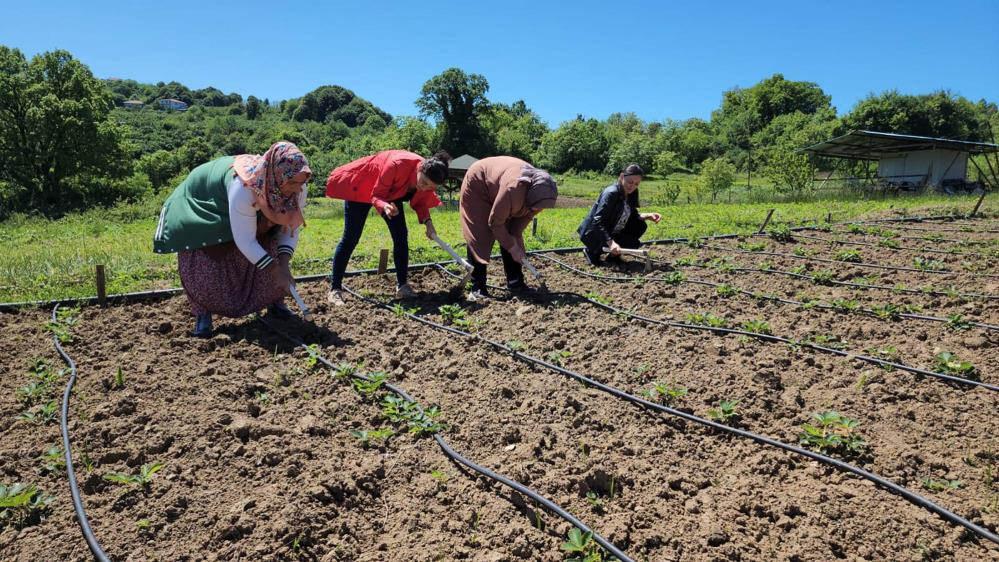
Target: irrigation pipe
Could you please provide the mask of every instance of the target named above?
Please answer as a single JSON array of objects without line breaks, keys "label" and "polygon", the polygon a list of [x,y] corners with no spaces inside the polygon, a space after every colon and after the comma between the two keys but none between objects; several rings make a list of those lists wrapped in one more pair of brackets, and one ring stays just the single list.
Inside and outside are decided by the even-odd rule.
[{"label": "irrigation pipe", "polygon": [[[999,233],[999,230],[991,229],[972,229],[970,230],[958,228],[925,228],[908,225],[901,225],[896,228],[908,230],[938,232],[957,232],[968,233],[991,234]],[[854,221],[854,224],[871,224],[867,221]],[[915,221],[919,223],[923,221]]]},{"label": "irrigation pipe", "polygon": [[[53,333],[53,341],[57,352],[70,369],[70,376],[63,394],[60,418],[60,427],[64,451],[64,458],[74,511],[85,540],[95,560],[102,562],[108,562],[108,558],[94,534],[85,511],[76,477],[72,456],[68,427],[69,404],[71,393],[77,377],[77,367],[75,362],[64,350],[57,336]],[[58,303],[52,310],[52,322],[57,322]]]},{"label": "irrigation pipe", "polygon": [[[594,541],[607,551],[623,562],[635,562],[614,545],[557,504],[528,487],[476,463],[459,453],[449,445],[438,431],[431,435],[437,444],[448,458],[487,478],[501,483],[538,503],[585,533],[591,533]],[[298,347],[308,351],[308,347],[303,341],[275,328],[264,316],[257,318],[272,331]],[[385,382],[385,388],[412,403],[423,413],[423,407],[401,387]],[[329,369],[335,370],[336,366],[322,355],[316,355],[316,359]],[[369,378],[357,373],[351,373],[351,378],[371,382]],[[349,292],[354,293],[345,288]]]},{"label": "irrigation pipe", "polygon": [[[861,477],[890,492],[899,495],[911,503],[936,514],[948,522],[962,527],[983,538],[999,545],[999,536],[976,524],[891,481],[849,463],[765,436],[719,423],[635,396],[613,386],[599,382],[586,376],[513,349],[502,343],[483,336],[440,324],[417,315],[405,312],[406,317],[434,328],[480,341],[523,362],[548,369],[609,394],[645,408],[677,417],[693,423],[748,439],[806,457]],[[345,286],[344,290],[364,302],[390,311],[389,306],[376,300],[365,297]]]},{"label": "irrigation pipe", "polygon": [[[873,310],[865,308],[859,308],[855,310],[843,309],[824,303],[807,304],[803,302],[771,295],[757,293],[722,283],[718,283],[684,277],[679,283],[717,288],[723,286],[730,287],[739,293],[757,299],[762,299],[783,304],[804,308],[811,307],[839,312],[850,312],[880,319],[877,313]],[[624,282],[647,281],[654,281],[675,284],[674,281],[656,277],[614,276],[590,273],[572,266],[538,251],[534,255],[552,261],[581,275],[605,281],[620,281]],[[899,312],[899,318],[940,323],[948,323],[949,319],[936,316]],[[969,320],[967,324],[988,331],[999,331],[999,325]],[[766,272],[772,270],[760,270],[745,268],[732,268],[733,272]],[[654,263],[665,265],[672,265],[665,261],[652,259]],[[691,267],[711,268],[703,265],[692,265]],[[797,274],[775,270],[776,273]],[[858,288],[867,286],[857,284]],[[800,276],[809,279],[813,278],[806,276]]]},{"label": "irrigation pipe", "polygon": [[[698,324],[656,319],[639,315],[573,292],[551,292],[552,295],[563,294],[582,299],[596,306],[643,322],[670,327],[721,334],[741,335],[774,343],[781,343],[795,345],[828,354],[858,360],[883,367],[890,367],[915,374],[937,378],[948,382],[983,388],[987,390],[999,392],[999,386],[911,366],[870,356],[843,351],[809,342],[793,340],[785,337],[733,328],[712,327]],[[552,261],[569,270],[579,274],[590,275],[557,259],[538,254],[541,257]]]},{"label": "irrigation pipe", "polygon": [[[946,250],[906,246],[885,246],[873,243],[832,239],[816,236],[807,235],[796,233],[794,237],[807,240],[812,240],[834,245],[846,245],[882,248],[888,250],[901,250],[928,253],[935,253],[951,255],[966,255],[966,253],[958,250]],[[764,234],[758,236],[768,236]]]},{"label": "irrigation pipe", "polygon": [[[892,238],[904,240],[908,240],[926,242],[943,242],[964,245],[975,246],[990,245],[994,243],[987,241],[966,239],[925,237],[906,236],[901,234]],[[831,233],[842,234],[854,234],[866,236],[874,236],[877,234],[869,233],[862,233],[852,232],[848,230],[830,230]]]}]

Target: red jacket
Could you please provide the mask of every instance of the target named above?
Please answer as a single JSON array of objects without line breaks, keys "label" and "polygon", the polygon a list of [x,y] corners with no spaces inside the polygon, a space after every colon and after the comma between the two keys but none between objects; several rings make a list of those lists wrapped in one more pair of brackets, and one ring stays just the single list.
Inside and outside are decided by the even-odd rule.
[{"label": "red jacket", "polygon": [[[326,197],[373,204],[381,215],[386,204],[404,197],[410,188],[416,188],[418,170],[424,159],[418,155],[404,150],[388,150],[364,157],[334,169],[329,175],[326,185]],[[430,218],[429,210],[442,204],[435,191],[416,191],[410,202],[421,224]]]}]

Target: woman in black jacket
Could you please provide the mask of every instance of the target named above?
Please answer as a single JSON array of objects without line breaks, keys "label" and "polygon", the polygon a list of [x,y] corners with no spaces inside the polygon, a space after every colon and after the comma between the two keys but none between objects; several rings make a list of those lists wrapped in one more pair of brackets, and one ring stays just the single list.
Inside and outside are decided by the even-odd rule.
[{"label": "woman in black jacket", "polygon": [[657,224],[661,219],[660,213],[642,213],[638,212],[639,202],[638,187],[643,178],[644,172],[638,164],[630,164],[621,173],[616,183],[604,189],[577,231],[585,247],[584,253],[590,264],[599,266],[604,248],[608,249],[611,256],[608,261],[619,261],[621,248],[638,249],[641,245],[640,237],[648,230],[645,221],[651,220]]}]

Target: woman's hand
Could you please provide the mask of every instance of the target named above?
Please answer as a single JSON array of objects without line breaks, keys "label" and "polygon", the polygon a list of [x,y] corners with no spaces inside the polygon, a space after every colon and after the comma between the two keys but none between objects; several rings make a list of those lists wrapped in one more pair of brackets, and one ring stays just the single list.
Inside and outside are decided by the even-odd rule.
[{"label": "woman's hand", "polygon": [[610,254],[615,256],[619,256],[621,252],[621,248],[616,241],[611,240],[607,246]]},{"label": "woman's hand", "polygon": [[640,215],[640,218],[647,221],[650,220],[657,224],[661,221],[662,216],[658,213],[652,212],[654,213],[644,213]]},{"label": "woman's hand", "polygon": [[391,218],[396,216],[399,212],[399,211],[396,205],[392,203],[386,203],[383,208],[383,212],[387,217]]},{"label": "woman's hand", "polygon": [[426,230],[426,234],[427,238],[432,240],[436,235],[436,231],[431,219],[428,219],[425,223]]}]

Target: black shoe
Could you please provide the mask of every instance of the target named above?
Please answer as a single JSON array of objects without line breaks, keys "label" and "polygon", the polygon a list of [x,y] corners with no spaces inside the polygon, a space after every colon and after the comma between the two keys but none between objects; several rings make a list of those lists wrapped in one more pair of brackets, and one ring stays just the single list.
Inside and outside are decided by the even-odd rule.
[{"label": "black shoe", "polygon": [[535,290],[526,284],[523,279],[512,281],[507,283],[507,288],[512,294],[517,295],[527,295],[534,294]]},{"label": "black shoe", "polygon": [[210,313],[199,315],[196,318],[195,329],[191,333],[192,337],[207,338],[211,338],[213,330],[212,317]]}]

